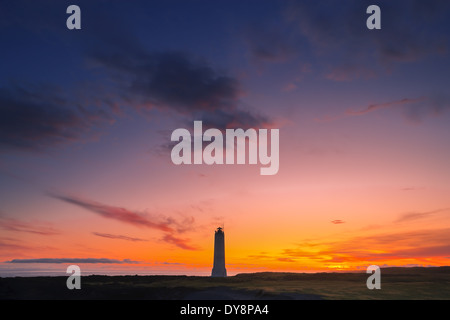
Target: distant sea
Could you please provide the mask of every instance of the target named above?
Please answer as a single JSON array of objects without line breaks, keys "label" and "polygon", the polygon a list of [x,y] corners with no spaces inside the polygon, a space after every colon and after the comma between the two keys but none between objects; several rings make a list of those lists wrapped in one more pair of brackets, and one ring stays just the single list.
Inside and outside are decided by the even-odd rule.
[{"label": "distant sea", "polygon": [[[176,275],[199,276],[210,276],[210,270],[198,269],[183,269],[178,267],[177,269],[171,268],[159,268],[155,269],[150,267],[126,268],[114,266],[96,266],[90,265],[80,265],[81,273],[82,276],[95,275],[107,275],[111,276],[130,275]],[[19,266],[11,264],[2,264],[0,267],[0,277],[26,277],[49,276],[70,276],[66,273],[67,267],[71,264],[61,264],[53,265],[41,264],[37,266]]]}]

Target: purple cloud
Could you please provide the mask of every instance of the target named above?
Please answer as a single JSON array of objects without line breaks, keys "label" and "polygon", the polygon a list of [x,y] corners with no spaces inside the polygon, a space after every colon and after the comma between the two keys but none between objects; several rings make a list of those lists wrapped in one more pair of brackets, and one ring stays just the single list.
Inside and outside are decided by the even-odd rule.
[{"label": "purple cloud", "polygon": [[136,226],[141,227],[145,227],[159,230],[172,233],[173,229],[170,225],[170,222],[152,217],[145,216],[141,214],[124,208],[106,205],[98,202],[77,197],[52,194],[51,196],[55,198],[80,207],[106,218],[116,220]]},{"label": "purple cloud", "polygon": [[412,212],[403,214],[395,221],[398,222],[405,222],[410,221],[427,218],[431,217],[444,212],[448,212],[450,208],[445,208],[443,209],[439,209],[427,211],[419,212]]},{"label": "purple cloud", "polygon": [[149,241],[144,239],[138,238],[130,237],[122,235],[116,235],[105,233],[91,232],[95,235],[101,237],[112,239],[117,239],[129,241],[135,242],[144,241]]},{"label": "purple cloud", "polygon": [[162,239],[162,241],[173,244],[182,249],[189,250],[198,250],[198,248],[192,246],[187,243],[188,241],[189,240],[177,238],[170,234],[166,234]]},{"label": "purple cloud", "polygon": [[[164,218],[162,217],[154,217],[129,210],[124,208],[106,205],[98,202],[77,197],[64,195],[48,194],[52,197],[80,207],[106,218],[115,220],[136,226],[159,230],[166,233],[161,239],[161,241],[174,245],[182,249],[189,250],[197,250],[197,248],[190,245],[188,240],[179,238],[174,235],[176,233],[182,233],[192,229],[195,221],[193,217],[185,217],[181,222],[171,217]],[[114,235],[94,232],[95,235],[113,239],[119,239],[131,241],[146,241],[142,239],[119,235]]]},{"label": "purple cloud", "polygon": [[47,236],[56,235],[60,234],[60,232],[51,227],[47,226],[38,225],[37,223],[25,222],[16,219],[0,217],[0,228],[10,231],[30,233],[35,234]]}]

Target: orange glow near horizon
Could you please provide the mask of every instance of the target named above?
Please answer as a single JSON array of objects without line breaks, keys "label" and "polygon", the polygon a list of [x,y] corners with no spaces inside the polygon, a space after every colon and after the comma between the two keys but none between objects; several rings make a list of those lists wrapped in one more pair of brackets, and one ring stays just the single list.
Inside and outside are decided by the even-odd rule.
[{"label": "orange glow near horizon", "polygon": [[[225,221],[226,257],[227,270],[230,275],[243,272],[274,271],[290,272],[351,271],[361,270],[369,265],[390,266],[435,266],[448,265],[447,247],[441,244],[448,238],[449,229],[443,228],[442,219],[447,219],[449,210],[444,208],[430,212],[410,213],[394,216],[380,216],[379,224],[365,222],[374,220],[369,211],[365,217],[345,210],[332,212],[327,203],[313,209],[306,200],[302,205],[286,202],[280,206],[282,196],[274,196],[258,203],[259,207],[253,206],[253,211],[244,204],[238,208],[236,204],[226,205],[228,199],[224,198],[223,206],[237,210],[237,216],[225,218],[225,211],[214,210],[217,220],[214,224],[204,212],[197,215],[192,230],[183,231],[171,237],[164,231],[127,224],[87,212],[82,208],[76,208],[70,216],[51,224],[38,221],[30,222],[15,220],[3,221],[3,239],[10,249],[1,253],[4,262],[17,259],[68,258],[104,258],[120,260],[129,259],[119,264],[84,264],[88,270],[121,270],[125,273],[164,273],[208,275],[212,267],[214,230],[221,221]],[[9,268],[27,267],[27,264],[3,262],[3,266]],[[33,264],[39,267],[62,268],[63,265]],[[20,244],[12,239],[17,232],[21,233]],[[383,205],[372,207],[373,212],[378,212]],[[283,211],[283,215],[274,214],[276,208]],[[245,197],[248,202],[254,195],[247,193]],[[259,212],[259,220],[250,212]],[[142,217],[148,217],[149,213],[143,213]],[[357,202],[353,208],[359,208]],[[186,217],[186,213],[178,217]],[[93,232],[93,225],[97,231]]]},{"label": "orange glow near horizon", "polygon": [[[129,259],[120,264],[87,264],[88,269],[109,270],[113,267],[124,272],[145,272],[208,275],[212,269],[214,229],[218,226],[225,224],[226,265],[230,275],[242,272],[275,271],[304,272],[347,270],[359,270],[373,264],[381,266],[435,266],[448,265],[448,249],[445,244],[449,239],[448,221],[450,209],[445,207],[444,190],[420,188],[404,189],[387,186],[354,185],[359,179],[353,178],[353,183],[343,182],[343,188],[319,181],[323,186],[310,184],[306,175],[305,182],[295,183],[296,179],[284,169],[275,177],[260,177],[242,167],[229,166],[212,173],[207,166],[207,175],[197,176],[196,181],[174,201],[168,201],[166,188],[173,188],[172,195],[181,192],[166,182],[153,191],[164,196],[148,208],[147,194],[136,194],[129,198],[124,195],[117,196],[114,201],[107,201],[100,195],[94,200],[81,196],[48,196],[40,207],[48,209],[36,219],[2,217],[2,244],[9,249],[0,253],[1,260],[56,258],[103,258],[120,260]],[[234,171],[243,178],[252,176],[245,188],[229,179],[218,185],[218,176]],[[25,268],[27,264],[3,262],[3,268]],[[23,212],[32,212],[34,203],[23,206]],[[63,265],[39,264],[38,267],[59,268]],[[181,174],[193,176],[189,168],[181,168]],[[204,196],[199,192],[209,187],[209,193]],[[195,201],[188,199],[197,194]]]}]

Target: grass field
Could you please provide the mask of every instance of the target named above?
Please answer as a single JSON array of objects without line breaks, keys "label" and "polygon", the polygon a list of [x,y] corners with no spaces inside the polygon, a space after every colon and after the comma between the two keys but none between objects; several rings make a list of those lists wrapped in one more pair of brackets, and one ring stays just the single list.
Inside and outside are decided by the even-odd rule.
[{"label": "grass field", "polygon": [[67,277],[30,277],[0,278],[0,299],[125,299],[202,300],[206,299],[227,300],[260,300],[325,299],[339,300],[354,299],[393,299],[398,300],[421,299],[450,299],[450,267],[438,267],[434,268],[381,268],[381,290],[369,290],[366,286],[366,281],[370,274],[362,273],[259,273],[239,274],[235,276],[224,278],[219,278],[183,276],[86,276],[81,278],[81,290],[68,290],[66,286]]}]

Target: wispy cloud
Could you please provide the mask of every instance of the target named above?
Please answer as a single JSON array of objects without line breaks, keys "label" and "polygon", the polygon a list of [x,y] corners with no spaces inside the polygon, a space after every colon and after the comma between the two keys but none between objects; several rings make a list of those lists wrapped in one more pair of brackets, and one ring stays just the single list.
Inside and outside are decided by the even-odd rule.
[{"label": "wispy cloud", "polygon": [[99,215],[105,218],[116,220],[139,227],[144,227],[169,232],[174,231],[172,227],[170,226],[171,222],[162,220],[157,218],[144,215],[124,208],[106,205],[95,201],[72,196],[49,194],[52,197],[63,201],[83,208]]},{"label": "wispy cloud", "polygon": [[337,219],[338,220],[332,220],[331,223],[336,224],[341,224],[345,223],[345,221]]},{"label": "wispy cloud", "polygon": [[188,240],[184,239],[181,239],[176,237],[171,234],[166,234],[162,239],[162,241],[173,244],[178,247],[182,249],[189,250],[197,250],[199,249],[195,247],[188,244]]},{"label": "wispy cloud", "polygon": [[17,252],[32,250],[36,249],[29,246],[25,244],[24,245],[22,241],[15,239],[14,239],[2,237],[0,239],[0,248],[2,253],[6,253],[7,251],[9,253],[13,251],[19,251]]},{"label": "wispy cloud", "polygon": [[350,117],[362,116],[382,110],[396,109],[400,111],[400,113],[407,122],[415,124],[420,123],[426,118],[432,116],[440,116],[450,109],[450,97],[445,94],[432,94],[432,95],[415,98],[408,98],[378,103],[372,103],[357,110],[349,109],[340,114],[334,115],[326,115],[320,118],[316,118],[315,121],[320,122],[330,122]]},{"label": "wispy cloud", "polygon": [[355,111],[349,110],[346,111],[345,114],[351,116],[355,116],[362,115],[381,109],[383,109],[395,107],[401,105],[409,104],[423,101],[426,99],[424,98],[420,98],[412,99],[404,98],[404,99],[377,104],[371,104],[363,109]]},{"label": "wispy cloud", "polygon": [[57,235],[61,233],[59,231],[49,226],[40,225],[36,222],[26,222],[11,218],[0,217],[0,228],[10,231],[18,232],[22,232],[48,236]]},{"label": "wispy cloud", "polygon": [[404,187],[400,189],[403,191],[410,191],[423,190],[426,188],[424,187],[418,187],[412,186],[410,187]]},{"label": "wispy cloud", "polygon": [[25,238],[18,234],[16,238],[0,236],[0,257],[5,257],[3,258],[8,259],[14,256],[18,258],[23,257],[27,257],[26,253],[35,252],[54,252],[60,249],[35,240],[25,240]]},{"label": "wispy cloud", "polygon": [[280,257],[276,259],[277,261],[286,262],[296,262],[296,260],[291,258]]},{"label": "wispy cloud", "polygon": [[355,236],[349,236],[348,238],[331,242],[327,240],[317,240],[312,248],[307,245],[300,243],[295,247],[282,250],[280,256],[290,259],[305,260],[311,260],[325,265],[336,263],[363,263],[373,261],[386,261],[408,259],[421,259],[442,258],[450,254],[450,229],[431,229],[397,232],[374,233],[369,235]]},{"label": "wispy cloud", "polygon": [[76,264],[81,263],[106,264],[136,264],[141,262],[128,259],[119,260],[115,259],[101,258],[37,258],[35,259],[13,259],[9,261],[4,261],[7,263],[42,263],[59,264],[72,263]]},{"label": "wispy cloud", "polygon": [[157,264],[168,265],[185,265],[185,263],[173,262],[164,261],[162,262],[154,262],[154,264],[159,265]]},{"label": "wispy cloud", "polygon": [[395,221],[398,222],[402,222],[413,221],[417,220],[431,217],[436,215],[440,213],[448,212],[450,210],[449,208],[445,208],[443,209],[438,209],[429,211],[419,212],[412,212],[403,214]]},{"label": "wispy cloud", "polygon": [[105,233],[91,232],[95,235],[101,237],[112,239],[117,239],[130,241],[134,242],[147,241],[149,240],[138,238],[130,237],[122,235],[116,235]]},{"label": "wispy cloud", "polygon": [[[180,248],[187,250],[197,250],[197,248],[189,244],[189,240],[179,238],[174,234],[188,232],[193,229],[195,221],[193,217],[185,217],[180,221],[172,217],[152,216],[134,211],[124,208],[107,205],[94,201],[78,197],[55,194],[49,194],[49,196],[80,207],[106,218],[115,220],[136,226],[159,230],[165,233],[161,241],[172,244]],[[142,239],[125,236],[100,233],[94,232],[95,235],[103,237],[133,241],[147,241]]]}]

